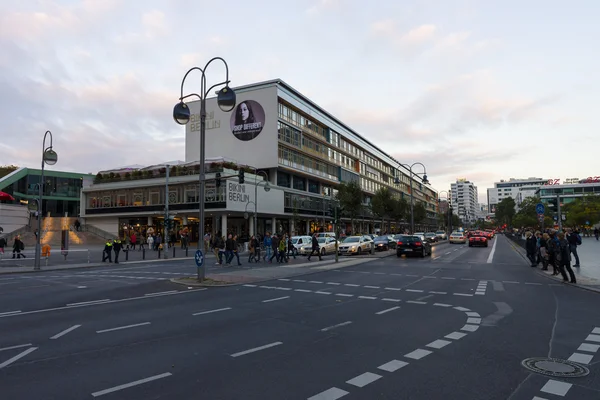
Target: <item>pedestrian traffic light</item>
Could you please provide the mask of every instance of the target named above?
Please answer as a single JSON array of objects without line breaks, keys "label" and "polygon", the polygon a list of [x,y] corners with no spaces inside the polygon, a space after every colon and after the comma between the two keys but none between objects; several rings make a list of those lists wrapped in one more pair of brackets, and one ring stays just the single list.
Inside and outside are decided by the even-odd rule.
[{"label": "pedestrian traffic light", "polygon": [[215,183],[217,188],[219,188],[221,185],[221,173],[217,172],[215,176]]},{"label": "pedestrian traffic light", "polygon": [[238,174],[239,180],[239,184],[244,184],[245,179],[244,175],[245,171],[242,169],[239,170],[239,176]]}]

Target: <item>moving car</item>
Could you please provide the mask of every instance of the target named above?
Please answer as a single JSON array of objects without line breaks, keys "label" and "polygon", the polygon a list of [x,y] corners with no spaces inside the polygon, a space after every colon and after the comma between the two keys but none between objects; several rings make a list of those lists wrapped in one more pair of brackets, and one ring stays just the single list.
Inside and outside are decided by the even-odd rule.
[{"label": "moving car", "polygon": [[384,236],[379,236],[374,239],[375,250],[378,251],[386,251],[393,248],[396,248],[396,241],[392,236],[388,236],[386,235]]},{"label": "moving car", "polygon": [[350,236],[345,238],[343,242],[338,246],[338,252],[340,255],[345,254],[355,254],[359,255],[363,253],[371,253],[371,247],[373,242],[370,237],[366,236]]},{"label": "moving car", "polygon": [[[335,249],[336,239],[332,237],[319,237],[318,242],[320,250],[321,255],[323,256],[327,254],[335,254]],[[309,255],[312,251],[312,242],[309,243],[301,247],[299,253],[302,255]]]},{"label": "moving car", "polygon": [[311,244],[312,239],[311,236],[305,235],[307,236],[293,236],[291,239],[294,246],[295,247],[291,250],[294,254],[298,254],[298,253],[302,247],[308,244]]},{"label": "moving car", "polygon": [[431,246],[428,242],[422,240],[421,237],[413,235],[402,235],[397,237],[397,248],[396,252],[398,257],[400,257],[404,254],[408,256],[411,255],[417,255],[423,257],[432,253]]},{"label": "moving car", "polygon": [[445,231],[439,231],[435,232],[437,236],[440,240],[445,240],[447,239],[447,235]]},{"label": "moving car", "polygon": [[437,233],[432,232],[429,232],[424,235],[427,242],[431,243],[435,243],[439,241],[439,239],[436,234]]},{"label": "moving car", "polygon": [[421,238],[421,240],[426,241],[425,234],[424,232],[417,232],[411,235],[413,236],[417,236]]},{"label": "moving car", "polygon": [[469,247],[477,246],[481,246],[488,247],[488,239],[485,233],[483,232],[474,232],[474,234],[470,237],[469,238]]},{"label": "moving car", "polygon": [[463,232],[454,232],[450,235],[449,242],[450,243],[458,243],[465,244],[467,241],[467,239]]}]

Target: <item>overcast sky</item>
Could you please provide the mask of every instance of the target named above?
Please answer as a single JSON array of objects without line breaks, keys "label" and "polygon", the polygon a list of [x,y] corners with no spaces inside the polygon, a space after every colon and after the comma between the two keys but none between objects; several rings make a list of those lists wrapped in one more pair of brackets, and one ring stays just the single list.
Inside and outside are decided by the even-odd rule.
[{"label": "overcast sky", "polygon": [[[43,134],[50,128],[59,160],[56,170],[91,172],[131,164],[147,164],[184,158],[184,129],[173,123],[171,115],[184,71],[219,54],[228,61],[233,86],[276,78],[281,78],[403,163],[424,162],[431,182],[436,190],[448,190],[451,182],[464,176],[479,187],[480,201],[486,202],[486,189],[496,181],[512,177],[579,178],[599,175],[600,121],[595,116],[600,105],[599,1],[542,0],[408,0],[404,1],[304,0],[207,1],[203,0],[76,0],[18,1],[0,0],[0,163],[39,168]],[[218,67],[213,74],[215,82],[222,77]]]}]

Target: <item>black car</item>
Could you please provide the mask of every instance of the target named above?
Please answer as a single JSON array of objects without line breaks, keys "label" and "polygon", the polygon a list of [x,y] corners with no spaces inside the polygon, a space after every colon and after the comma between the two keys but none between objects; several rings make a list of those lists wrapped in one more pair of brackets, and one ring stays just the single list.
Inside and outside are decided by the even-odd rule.
[{"label": "black car", "polygon": [[423,241],[420,236],[401,235],[403,236],[397,236],[397,256],[399,257],[404,254],[408,256],[411,255],[417,255],[421,257],[425,257],[427,255],[431,255],[431,244],[426,241]]},{"label": "black car", "polygon": [[390,249],[396,248],[396,243],[395,239],[391,236],[385,235],[381,236],[379,236],[374,239],[374,246],[376,251],[386,251]]}]

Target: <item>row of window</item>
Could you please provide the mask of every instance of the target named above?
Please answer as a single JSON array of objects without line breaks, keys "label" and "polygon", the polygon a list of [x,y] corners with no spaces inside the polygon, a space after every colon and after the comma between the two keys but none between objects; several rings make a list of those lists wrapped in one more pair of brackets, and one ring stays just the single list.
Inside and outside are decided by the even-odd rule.
[{"label": "row of window", "polygon": [[305,117],[305,116],[281,103],[280,102],[278,107],[279,111],[279,117],[301,128],[303,128],[317,135],[322,137],[327,140],[328,138],[328,129]]},{"label": "row of window", "polygon": [[301,191],[306,191],[308,187],[308,192],[319,194],[323,192],[321,189],[320,182],[295,175],[279,171],[277,173],[277,186],[291,188]]},{"label": "row of window", "polygon": [[279,164],[291,167],[324,177],[328,179],[337,180],[337,167],[300,153],[294,150],[281,146],[278,147],[278,154]]},{"label": "row of window", "polygon": [[[159,187],[151,187],[153,188],[125,189],[110,191],[100,191],[87,194],[87,208],[93,208],[121,207],[134,206],[140,206],[161,205],[165,204],[165,188]],[[198,185],[169,186],[169,204],[198,203]],[[225,201],[225,190],[222,186],[218,191],[213,183],[207,183],[205,190],[205,202],[220,202]]]}]

